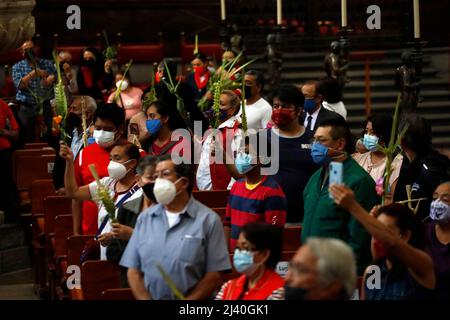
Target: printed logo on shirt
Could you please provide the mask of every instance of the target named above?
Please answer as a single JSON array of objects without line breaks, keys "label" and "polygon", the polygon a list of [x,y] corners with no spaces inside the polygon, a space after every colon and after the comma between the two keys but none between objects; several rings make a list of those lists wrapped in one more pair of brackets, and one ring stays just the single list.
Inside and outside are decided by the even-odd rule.
[{"label": "printed logo on shirt", "polygon": [[301,148],[304,149],[311,149],[311,144],[301,144]]},{"label": "printed logo on shirt", "polygon": [[412,191],[418,191],[420,189],[420,185],[418,183],[414,183],[412,186]]},{"label": "printed logo on shirt", "polygon": [[272,218],[272,222],[271,220],[272,225],[277,225],[278,219],[278,217],[277,216],[273,216]]}]

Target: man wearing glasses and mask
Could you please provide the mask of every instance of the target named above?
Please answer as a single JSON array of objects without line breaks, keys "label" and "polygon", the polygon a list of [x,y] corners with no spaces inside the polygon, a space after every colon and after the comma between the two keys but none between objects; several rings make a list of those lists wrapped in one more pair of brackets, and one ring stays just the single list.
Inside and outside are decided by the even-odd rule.
[{"label": "man wearing glasses and mask", "polygon": [[311,148],[311,155],[314,162],[321,167],[311,177],[303,192],[304,204],[304,214],[302,234],[302,243],[306,243],[308,237],[325,237],[341,239],[347,243],[354,251],[360,273],[362,273],[371,260],[370,253],[370,236],[363,227],[353,218],[349,212],[335,205],[334,201],[330,196],[329,189],[329,165],[331,161],[342,163],[342,183],[353,190],[357,199],[368,212],[379,203],[375,188],[375,183],[368,173],[349,155],[353,153],[354,145],[350,130],[345,120],[334,119],[322,122],[316,130]]},{"label": "man wearing glasses and mask", "polygon": [[159,158],[155,171],[153,193],[158,204],[142,212],[139,216],[134,230],[120,263],[124,267],[128,268],[128,281],[136,299],[170,300],[175,298],[174,293],[163,278],[157,267],[161,266],[173,281],[178,290],[189,299],[200,300],[207,299],[223,283],[221,272],[230,270],[231,266],[222,224],[218,215],[194,199],[191,194],[194,182],[193,172],[190,165],[182,164],[176,165],[168,155]]}]

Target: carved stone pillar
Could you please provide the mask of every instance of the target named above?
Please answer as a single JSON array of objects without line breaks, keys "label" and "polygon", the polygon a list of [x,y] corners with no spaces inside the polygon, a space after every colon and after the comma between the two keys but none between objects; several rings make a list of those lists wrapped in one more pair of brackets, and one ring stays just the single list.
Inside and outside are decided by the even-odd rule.
[{"label": "carved stone pillar", "polygon": [[34,0],[2,0],[0,3],[0,52],[5,52],[17,48],[25,41],[31,38],[35,32],[35,20],[32,15],[32,11],[36,4]]}]

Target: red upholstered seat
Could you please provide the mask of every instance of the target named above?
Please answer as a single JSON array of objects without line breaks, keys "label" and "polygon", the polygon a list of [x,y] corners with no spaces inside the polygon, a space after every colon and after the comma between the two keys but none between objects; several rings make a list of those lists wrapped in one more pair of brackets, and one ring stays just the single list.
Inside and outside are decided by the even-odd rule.
[{"label": "red upholstered seat", "polygon": [[121,45],[118,51],[118,63],[123,64],[127,63],[131,59],[133,59],[133,63],[150,63],[157,62],[161,61],[164,57],[165,53],[165,48],[164,44],[160,43],[161,44],[137,44],[135,45],[131,44],[127,44]]},{"label": "red upholstered seat", "polygon": [[[203,44],[199,44],[198,49],[201,53],[205,54],[207,57],[210,56],[214,57],[217,61],[221,61],[223,51],[221,45],[218,43],[205,43]],[[182,41],[181,44],[181,58],[183,63],[185,63],[190,62],[193,56],[194,46],[194,44],[188,44]]]}]

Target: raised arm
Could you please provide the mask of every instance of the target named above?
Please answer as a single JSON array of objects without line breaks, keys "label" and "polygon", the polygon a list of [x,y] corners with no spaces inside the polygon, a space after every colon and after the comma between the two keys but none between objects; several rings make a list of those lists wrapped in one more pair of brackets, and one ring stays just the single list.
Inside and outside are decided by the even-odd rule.
[{"label": "raised arm", "polygon": [[91,200],[91,196],[88,185],[78,187],[76,180],[73,159],[73,154],[71,150],[68,146],[61,142],[60,147],[60,156],[66,160],[66,165],[64,179],[64,184],[66,196],[72,199],[80,201],[84,201]]},{"label": "raised arm", "polygon": [[384,245],[385,249],[394,256],[401,262],[407,266],[415,280],[425,287],[431,289],[435,288],[435,276],[433,262],[429,255],[422,251],[412,246],[403,240],[396,234],[379,221],[373,216],[368,213],[356,200],[352,190],[345,186],[341,185],[331,185],[330,192],[338,205],[349,211],[356,220],[358,220],[371,235]]}]

